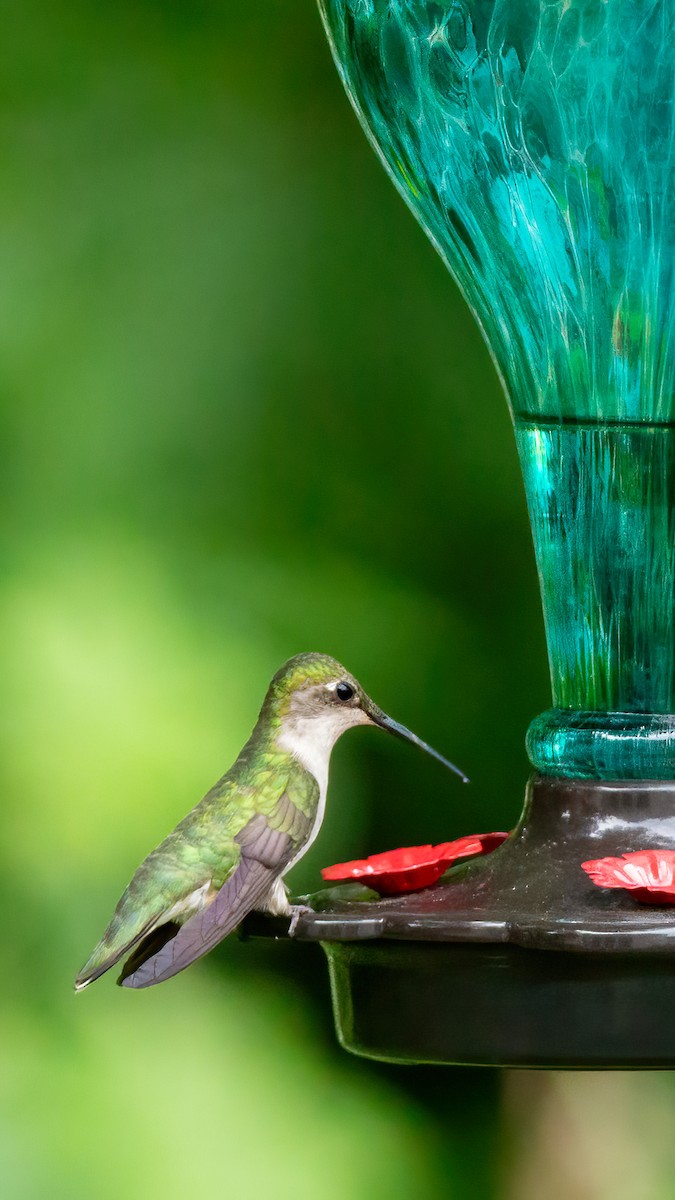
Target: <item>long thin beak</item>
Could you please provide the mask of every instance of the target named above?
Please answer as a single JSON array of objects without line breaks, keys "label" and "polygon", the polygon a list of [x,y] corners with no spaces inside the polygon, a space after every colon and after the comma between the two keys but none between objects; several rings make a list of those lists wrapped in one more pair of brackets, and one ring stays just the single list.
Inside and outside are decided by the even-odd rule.
[{"label": "long thin beak", "polygon": [[464,783],[468,783],[469,779],[459,768],[440,754],[411,731],[401,724],[391,718],[373,704],[367,711],[369,716],[373,723],[401,739],[411,743],[438,761],[461,778]]}]

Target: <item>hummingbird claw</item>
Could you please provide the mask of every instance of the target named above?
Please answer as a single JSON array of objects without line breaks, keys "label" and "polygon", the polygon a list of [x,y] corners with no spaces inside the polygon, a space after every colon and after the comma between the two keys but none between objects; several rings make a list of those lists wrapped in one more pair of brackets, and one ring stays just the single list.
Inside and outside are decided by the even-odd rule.
[{"label": "hummingbird claw", "polygon": [[294,937],[297,926],[300,919],[303,915],[314,915],[314,911],[310,906],[301,904],[291,905],[291,918],[288,930],[288,937]]}]

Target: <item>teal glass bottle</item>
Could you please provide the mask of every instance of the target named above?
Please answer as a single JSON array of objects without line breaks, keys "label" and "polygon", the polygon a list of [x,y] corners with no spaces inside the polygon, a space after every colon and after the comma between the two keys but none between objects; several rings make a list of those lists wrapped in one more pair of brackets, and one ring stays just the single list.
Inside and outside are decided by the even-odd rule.
[{"label": "teal glass bottle", "polygon": [[542,593],[554,706],[534,720],[527,734],[531,761],[541,773],[581,779],[675,779],[675,185],[675,0],[319,0],[337,66],[360,119],[389,173],[461,287],[491,350],[512,413],[527,495]]}]

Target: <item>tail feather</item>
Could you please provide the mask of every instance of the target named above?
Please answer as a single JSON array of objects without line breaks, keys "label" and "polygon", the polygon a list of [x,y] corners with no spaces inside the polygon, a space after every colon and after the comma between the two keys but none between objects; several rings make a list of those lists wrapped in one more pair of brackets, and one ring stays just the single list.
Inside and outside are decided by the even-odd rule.
[{"label": "tail feather", "polygon": [[113,921],[87,961],[78,973],[75,982],[75,991],[80,992],[106,972],[112,967],[150,933],[160,914],[155,914],[138,932],[123,942],[114,938]]}]

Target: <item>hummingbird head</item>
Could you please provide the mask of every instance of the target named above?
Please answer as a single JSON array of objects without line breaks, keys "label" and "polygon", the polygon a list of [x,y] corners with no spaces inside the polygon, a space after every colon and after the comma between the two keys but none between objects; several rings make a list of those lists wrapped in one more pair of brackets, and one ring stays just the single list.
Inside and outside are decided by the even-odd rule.
[{"label": "hummingbird head", "polygon": [[337,739],[348,729],[357,725],[375,725],[417,746],[467,781],[462,772],[404,726],[393,720],[371,700],[358,681],[335,658],[317,653],[299,654],[288,661],[272,679],[261,715],[272,716],[277,727],[277,744],[290,751],[318,778],[316,767],[322,764],[321,776],[327,772],[330,753]]}]

